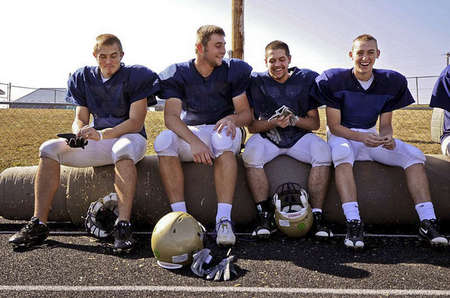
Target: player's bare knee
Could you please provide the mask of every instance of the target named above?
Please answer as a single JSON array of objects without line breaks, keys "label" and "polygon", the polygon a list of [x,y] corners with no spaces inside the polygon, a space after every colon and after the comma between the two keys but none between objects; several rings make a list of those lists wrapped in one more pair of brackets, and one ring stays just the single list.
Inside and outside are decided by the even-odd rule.
[{"label": "player's bare knee", "polygon": [[171,148],[173,145],[175,135],[172,131],[168,130],[163,130],[155,139],[154,144],[154,148],[155,152],[159,155],[168,155],[169,151],[172,152]]},{"label": "player's bare knee", "polygon": [[320,140],[313,142],[312,141],[311,147],[312,163],[311,163],[313,167],[322,166],[330,166],[332,161],[332,156],[330,146],[326,142],[321,139]]}]

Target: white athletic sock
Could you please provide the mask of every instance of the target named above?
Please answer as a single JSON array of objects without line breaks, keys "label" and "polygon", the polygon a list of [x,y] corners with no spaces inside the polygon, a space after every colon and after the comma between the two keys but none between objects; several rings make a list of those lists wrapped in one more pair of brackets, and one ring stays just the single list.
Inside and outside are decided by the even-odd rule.
[{"label": "white athletic sock", "polygon": [[172,203],[171,206],[172,211],[178,211],[187,212],[186,204],[185,201],[181,201],[181,202]]},{"label": "white athletic sock", "polygon": [[312,208],[312,212],[315,213],[313,212],[318,212],[322,213],[322,209],[318,208]]},{"label": "white athletic sock", "polygon": [[425,203],[420,203],[415,205],[415,208],[419,217],[420,221],[425,220],[427,220],[436,219],[436,218],[432,202],[423,202]]},{"label": "white athletic sock", "polygon": [[216,222],[217,224],[220,220],[224,218],[231,221],[231,216],[232,204],[224,203],[218,203],[217,213],[216,218]]},{"label": "white athletic sock", "polygon": [[341,205],[344,213],[347,220],[348,221],[355,220],[361,220],[359,213],[358,204],[357,202],[348,202]]}]

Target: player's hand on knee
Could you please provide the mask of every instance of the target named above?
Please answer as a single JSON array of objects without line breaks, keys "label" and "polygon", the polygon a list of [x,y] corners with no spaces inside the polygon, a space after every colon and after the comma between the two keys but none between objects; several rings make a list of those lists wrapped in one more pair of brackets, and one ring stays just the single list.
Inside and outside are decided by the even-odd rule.
[{"label": "player's hand on knee", "polygon": [[212,162],[214,158],[214,156],[209,147],[200,140],[197,141],[190,144],[194,162],[197,163],[202,163],[208,165],[212,165]]},{"label": "player's hand on knee", "polygon": [[229,118],[225,117],[226,118],[223,118],[216,123],[214,130],[215,130],[220,134],[225,128],[226,135],[229,136],[231,135],[232,139],[234,139],[236,134],[236,127],[235,123],[231,120]]}]

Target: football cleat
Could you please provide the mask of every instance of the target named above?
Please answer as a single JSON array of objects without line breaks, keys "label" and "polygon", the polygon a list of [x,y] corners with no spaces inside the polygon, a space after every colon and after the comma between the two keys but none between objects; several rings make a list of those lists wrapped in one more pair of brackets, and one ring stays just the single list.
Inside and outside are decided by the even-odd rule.
[{"label": "football cleat", "polygon": [[217,234],[216,241],[217,245],[224,246],[232,246],[234,245],[236,241],[236,237],[233,231],[232,222],[226,218],[222,218],[216,225],[216,230]]},{"label": "football cleat", "polygon": [[131,223],[130,222],[121,220],[114,226],[114,230],[113,233],[115,241],[114,242],[114,247],[113,249],[114,253],[124,253],[122,252],[128,253],[134,248],[135,242],[132,235]]},{"label": "football cleat", "polygon": [[268,239],[277,229],[276,224],[274,218],[274,213],[272,212],[267,211],[263,211],[260,206],[257,206],[257,224],[255,228],[252,233],[252,237],[262,239]]},{"label": "football cleat", "polygon": [[350,220],[352,221],[347,221],[347,233],[344,242],[345,246],[351,248],[358,249],[362,249],[364,246],[363,235],[364,237],[363,224],[360,220]]},{"label": "football cleat", "polygon": [[448,241],[444,236],[440,234],[439,229],[439,225],[436,219],[432,219],[430,220],[426,219],[421,221],[419,229],[419,235],[424,239],[428,241],[433,246],[446,246],[448,245]]},{"label": "football cleat", "polygon": [[326,238],[333,237],[333,234],[330,228],[324,223],[322,215],[322,212],[313,212],[313,217],[314,219],[313,224],[313,228],[314,236],[321,238]]},{"label": "football cleat", "polygon": [[33,216],[30,221],[18,232],[9,238],[9,243],[16,247],[28,247],[42,243],[49,235],[49,230],[46,224],[39,223],[39,218]]}]

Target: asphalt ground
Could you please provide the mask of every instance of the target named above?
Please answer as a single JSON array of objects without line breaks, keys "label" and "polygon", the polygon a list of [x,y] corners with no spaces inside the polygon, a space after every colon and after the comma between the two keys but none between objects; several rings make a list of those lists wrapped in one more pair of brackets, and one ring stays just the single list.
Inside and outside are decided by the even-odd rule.
[{"label": "asphalt ground", "polygon": [[[144,227],[137,227],[135,237],[138,241],[136,249],[128,255],[114,255],[107,244],[85,235],[82,229],[68,224],[49,224],[53,234],[41,245],[30,249],[14,250],[7,242],[11,231],[19,230],[24,221],[10,221],[0,218],[0,297],[108,297],[213,297],[378,297],[385,296],[416,297],[433,296],[450,297],[450,248],[433,249],[426,243],[415,237],[416,228],[411,226],[397,227],[365,227],[370,236],[365,238],[366,248],[358,253],[343,247],[344,226],[333,226],[334,231],[341,235],[328,241],[319,241],[312,238],[290,239],[278,233],[269,241],[253,241],[241,235],[231,253],[238,257],[236,264],[240,275],[227,282],[206,281],[196,276],[187,268],[171,271],[159,267],[151,251],[150,234]],[[218,258],[225,255],[227,250],[216,246],[212,237],[208,237],[206,244]],[[444,225],[443,232],[448,236],[450,232],[449,225]]]}]

